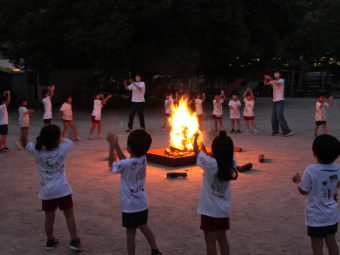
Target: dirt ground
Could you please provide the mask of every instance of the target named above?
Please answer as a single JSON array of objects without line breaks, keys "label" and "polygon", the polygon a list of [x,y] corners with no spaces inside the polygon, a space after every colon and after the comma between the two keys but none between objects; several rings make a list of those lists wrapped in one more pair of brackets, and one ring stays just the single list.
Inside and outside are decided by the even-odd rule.
[{"label": "dirt ground", "polygon": [[[297,171],[302,173],[307,164],[315,162],[310,148],[313,140],[314,107],[315,99],[288,99],[286,103],[286,117],[295,134],[291,137],[272,137],[270,124],[271,98],[259,98],[256,107],[256,119],[260,135],[232,135],[235,145],[243,147],[244,152],[235,154],[239,164],[254,163],[254,170],[240,175],[238,180],[232,183],[233,199],[231,217],[231,228],[228,234],[232,254],[244,255],[277,254],[303,255],[310,254],[311,250],[304,223],[304,197],[298,194],[296,187],[291,181],[291,176]],[[108,147],[106,140],[87,140],[91,108],[87,110],[74,110],[74,116],[83,141],[78,142],[66,162],[66,172],[73,191],[79,234],[86,250],[83,254],[126,254],[125,232],[121,225],[121,214],[119,204],[119,176],[111,174],[106,160]],[[15,144],[19,134],[16,112],[11,112],[8,144],[11,151],[0,155],[0,254],[8,255],[13,254],[71,254],[66,245],[70,241],[62,213],[58,212],[55,227],[55,235],[60,241],[60,246],[51,252],[44,252],[45,240],[43,228],[44,215],[37,195],[38,183],[34,160],[25,152],[15,150]],[[172,169],[150,164],[147,170],[147,188],[150,202],[149,215],[149,224],[155,234],[161,251],[166,255],[184,254],[201,255],[205,254],[205,245],[203,234],[199,228],[200,218],[196,212],[203,171],[195,166]],[[147,108],[146,115],[147,130],[152,134],[153,140],[152,148],[164,148],[168,141],[168,134],[160,129],[163,119],[163,107]],[[104,110],[103,123],[105,132],[114,128],[118,132],[121,143],[125,149],[126,137],[127,110],[108,109]],[[340,137],[339,101],[335,99],[335,104],[329,114],[329,133]],[[209,146],[213,136],[210,103],[207,102],[204,139],[205,143]],[[32,117],[32,121],[30,138],[34,140],[41,126],[41,112],[36,112]],[[137,236],[137,254],[150,254],[150,249],[140,232]],[[189,178],[182,180],[167,180],[166,173],[170,171],[187,171]],[[257,162],[258,154],[263,154],[271,161],[263,164]],[[228,114],[224,105],[224,123],[226,126]],[[54,122],[62,124],[59,120]]]}]

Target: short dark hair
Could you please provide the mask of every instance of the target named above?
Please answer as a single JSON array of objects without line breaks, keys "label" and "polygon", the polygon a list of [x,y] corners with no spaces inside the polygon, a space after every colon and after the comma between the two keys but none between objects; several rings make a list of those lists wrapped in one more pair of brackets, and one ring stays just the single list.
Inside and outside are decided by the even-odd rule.
[{"label": "short dark hair", "polygon": [[43,89],[41,92],[42,97],[45,97],[46,95],[49,91],[48,89]]},{"label": "short dark hair", "polygon": [[127,145],[130,149],[131,153],[138,157],[140,157],[146,154],[150,147],[152,142],[152,139],[151,135],[144,130],[142,129],[138,129],[133,131],[129,134],[127,141]]},{"label": "short dark hair", "polygon": [[68,99],[73,97],[71,95],[67,95],[63,97],[63,102],[67,102]]},{"label": "short dark hair", "polygon": [[47,150],[52,150],[58,147],[60,140],[60,136],[61,132],[59,126],[50,124],[52,125],[48,125],[42,128],[39,135],[36,140],[37,140],[36,144],[36,148],[37,150],[41,150],[44,146],[46,149]]},{"label": "short dark hair", "polygon": [[19,99],[19,104],[21,105],[24,103],[22,102],[27,102],[28,100],[28,99],[24,97]]},{"label": "short dark hair", "polygon": [[333,162],[337,159],[340,154],[340,144],[339,140],[335,137],[330,135],[324,134],[319,136],[314,140],[312,148],[314,154],[317,158],[319,162],[325,164],[329,164]]}]

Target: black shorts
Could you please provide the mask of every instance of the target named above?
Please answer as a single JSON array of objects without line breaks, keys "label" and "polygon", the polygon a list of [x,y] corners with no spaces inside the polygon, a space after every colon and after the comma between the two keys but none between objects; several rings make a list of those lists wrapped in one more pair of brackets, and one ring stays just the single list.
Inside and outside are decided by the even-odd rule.
[{"label": "black shorts", "polygon": [[58,208],[63,211],[63,210],[74,207],[73,206],[73,204],[72,195],[68,195],[63,197],[49,200],[42,200],[42,210],[45,211],[54,211]]},{"label": "black shorts", "polygon": [[317,121],[314,123],[318,126],[327,124],[327,122],[325,121]]},{"label": "black shorts", "polygon": [[335,224],[330,226],[318,227],[313,227],[307,226],[308,236],[316,238],[325,238],[330,235],[334,235],[337,233],[338,223]]},{"label": "black shorts", "polygon": [[132,213],[122,213],[122,224],[124,228],[131,229],[137,229],[139,226],[147,224],[148,218],[148,209],[145,210],[140,212]]},{"label": "black shorts", "polygon": [[51,118],[49,119],[43,119],[43,123],[46,125],[50,125],[52,123],[52,119]]},{"label": "black shorts", "polygon": [[201,222],[200,229],[204,231],[213,231],[228,230],[230,227],[230,222],[229,217],[223,218],[217,218],[204,215],[201,215]]},{"label": "black shorts", "polygon": [[0,135],[7,136],[8,134],[8,125],[0,125]]}]

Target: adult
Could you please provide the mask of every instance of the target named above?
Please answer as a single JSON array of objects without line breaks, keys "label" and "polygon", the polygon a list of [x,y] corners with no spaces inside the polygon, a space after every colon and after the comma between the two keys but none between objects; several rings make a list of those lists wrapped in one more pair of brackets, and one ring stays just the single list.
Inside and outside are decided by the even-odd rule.
[{"label": "adult", "polygon": [[136,74],[135,79],[136,80],[129,85],[125,82],[124,81],[124,85],[127,90],[132,91],[131,106],[131,110],[130,110],[128,126],[127,132],[129,132],[133,130],[133,123],[136,112],[138,112],[138,115],[140,123],[140,127],[145,130],[144,111],[145,97],[144,99],[145,91],[145,83],[141,80],[141,76],[140,74]]},{"label": "adult", "polygon": [[272,135],[275,136],[280,134],[279,132],[279,128],[281,128],[282,134],[285,136],[289,136],[293,134],[293,132],[289,127],[287,122],[284,116],[285,98],[284,97],[285,83],[284,79],[281,78],[281,75],[279,71],[275,71],[274,74],[274,80],[271,76],[267,75],[264,76],[264,83],[265,85],[269,85],[273,87],[273,96],[272,115],[271,119],[272,125]]}]

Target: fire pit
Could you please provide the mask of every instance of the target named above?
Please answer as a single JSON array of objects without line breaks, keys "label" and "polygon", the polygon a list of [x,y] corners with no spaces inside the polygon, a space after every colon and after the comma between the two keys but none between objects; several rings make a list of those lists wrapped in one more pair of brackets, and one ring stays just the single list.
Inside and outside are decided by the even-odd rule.
[{"label": "fire pit", "polygon": [[192,112],[188,106],[188,99],[182,97],[177,105],[171,105],[172,113],[169,119],[170,131],[170,136],[169,147],[167,148],[151,150],[147,153],[147,160],[150,162],[163,165],[172,167],[176,167],[195,164],[196,160],[196,156],[193,150],[194,134],[200,132],[199,127],[198,119],[196,113]]}]

